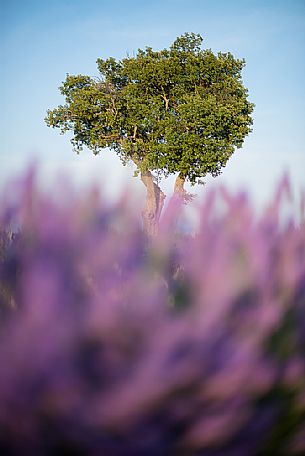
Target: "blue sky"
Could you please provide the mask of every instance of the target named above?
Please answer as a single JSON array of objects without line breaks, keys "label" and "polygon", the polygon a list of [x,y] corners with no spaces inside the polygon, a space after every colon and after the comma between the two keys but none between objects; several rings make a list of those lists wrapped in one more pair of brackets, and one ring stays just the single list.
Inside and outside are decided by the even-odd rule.
[{"label": "blue sky", "polygon": [[[289,172],[296,191],[305,184],[305,136],[304,119],[305,97],[304,81],[305,67],[305,0],[242,0],[238,1],[204,0],[157,0],[153,2],[94,0],[1,0],[1,52],[2,70],[0,75],[1,99],[0,187],[13,176],[20,174],[27,164],[36,160],[41,171],[41,181],[46,185],[51,184],[58,171],[66,173],[79,186],[98,181],[108,195],[115,195],[129,184],[139,194],[143,191],[141,183],[133,177],[132,167],[124,168],[112,151],[106,150],[96,158],[86,149],[79,157],[73,152],[68,135],[60,136],[57,130],[48,129],[43,120],[47,109],[52,108],[63,102],[58,87],[65,78],[66,73],[97,75],[96,58],[113,56],[119,59],[147,45],[157,49],[168,47],[177,36],[187,31],[201,34],[204,39],[203,46],[214,51],[231,51],[235,57],[247,59],[243,73],[244,83],[249,90],[249,99],[255,104],[253,132],[246,140],[242,149],[236,151],[220,177],[207,179],[207,184],[224,183],[233,189],[247,188],[260,205],[267,200],[275,183],[285,170]],[[163,188],[169,195],[173,183],[171,179],[162,183]],[[200,194],[203,190],[196,186],[191,192]]]}]

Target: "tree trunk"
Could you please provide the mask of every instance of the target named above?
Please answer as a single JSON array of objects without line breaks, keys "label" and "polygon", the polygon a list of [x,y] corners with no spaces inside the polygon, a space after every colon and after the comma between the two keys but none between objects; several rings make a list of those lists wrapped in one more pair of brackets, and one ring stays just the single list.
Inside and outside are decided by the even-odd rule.
[{"label": "tree trunk", "polygon": [[152,237],[156,235],[158,230],[158,224],[161,213],[163,208],[165,196],[158,185],[153,181],[153,177],[150,171],[141,173],[141,179],[145,186],[147,191],[145,208],[142,212],[143,218],[144,231],[148,237]]},{"label": "tree trunk", "polygon": [[175,181],[174,190],[175,195],[176,195],[180,197],[184,197],[185,192],[184,188],[185,178],[181,173],[179,173]]},{"label": "tree trunk", "polygon": [[179,173],[175,181],[174,190],[174,194],[183,200],[183,203],[187,204],[193,200],[194,196],[193,194],[186,192],[186,190],[184,188],[184,184],[186,179],[184,175],[180,173]]}]

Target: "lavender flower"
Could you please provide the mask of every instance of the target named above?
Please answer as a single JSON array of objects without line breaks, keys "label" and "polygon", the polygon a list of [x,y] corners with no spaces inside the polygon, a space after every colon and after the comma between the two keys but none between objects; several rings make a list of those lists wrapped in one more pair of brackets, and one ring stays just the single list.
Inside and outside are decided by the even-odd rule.
[{"label": "lavender flower", "polygon": [[[0,210],[1,235],[0,252],[0,453],[5,454],[167,455],[212,455],[301,454],[304,450],[305,413],[305,222],[281,221],[280,213],[283,197],[289,188],[287,179],[280,185],[274,201],[263,215],[255,215],[246,194],[232,195],[223,189],[208,193],[198,209],[200,221],[198,230],[189,236],[173,231],[182,208],[171,205],[161,222],[159,235],[148,246],[135,209],[128,206],[126,197],[111,206],[96,192],[55,201],[39,192],[31,175],[20,187],[19,197],[12,201],[4,201]],[[20,229],[17,240],[8,237],[12,225]]]}]

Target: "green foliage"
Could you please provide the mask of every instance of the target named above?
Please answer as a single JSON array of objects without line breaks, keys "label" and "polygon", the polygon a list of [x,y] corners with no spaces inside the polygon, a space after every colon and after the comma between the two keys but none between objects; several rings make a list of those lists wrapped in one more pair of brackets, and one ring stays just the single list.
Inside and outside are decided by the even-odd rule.
[{"label": "green foliage", "polygon": [[242,83],[241,72],[245,62],[235,58],[229,53],[220,53],[216,55],[210,50],[201,50],[202,39],[200,35],[187,33],[176,39],[170,48],[155,52],[149,46],[144,50],[139,49],[135,57],[128,57],[118,61],[111,57],[105,60],[98,59],[97,63],[100,77],[96,78],[81,75],[73,76],[68,74],[60,89],[65,98],[65,104],[47,112],[46,122],[50,126],[60,128],[62,132],[72,131],[74,135],[72,141],[76,150],[81,150],[85,145],[96,154],[106,147],[116,150],[124,164],[129,160],[133,160],[141,171],[158,170],[164,175],[178,172],[193,183],[209,173],[215,176],[219,174],[236,147],[240,148],[245,137],[251,130],[253,105],[247,99],[247,91]]}]

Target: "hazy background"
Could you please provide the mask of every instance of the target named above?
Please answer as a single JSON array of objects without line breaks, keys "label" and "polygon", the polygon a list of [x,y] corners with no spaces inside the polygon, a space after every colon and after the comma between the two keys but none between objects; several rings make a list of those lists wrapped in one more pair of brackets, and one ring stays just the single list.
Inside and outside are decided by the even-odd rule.
[{"label": "hazy background", "polygon": [[[204,39],[203,46],[214,51],[231,51],[235,57],[247,59],[243,74],[244,84],[249,90],[249,100],[255,104],[253,132],[246,140],[243,148],[236,151],[220,177],[207,179],[207,183],[224,183],[233,189],[242,187],[250,190],[256,203],[261,206],[268,198],[275,183],[285,170],[289,171],[295,191],[305,184],[305,136],[304,119],[305,97],[304,81],[305,67],[305,0],[242,0],[238,1],[204,0],[157,0],[149,2],[136,1],[72,0],[1,0],[1,70],[0,74],[1,110],[0,189],[13,176],[19,175],[28,163],[38,162],[43,186],[51,186],[55,175],[60,171],[68,174],[79,188],[94,181],[103,187],[108,196],[115,197],[127,184],[140,194],[145,188],[133,175],[132,167],[123,167],[113,152],[106,150],[96,158],[88,149],[78,156],[73,152],[68,135],[60,136],[59,131],[48,128],[43,121],[47,108],[53,108],[64,101],[57,89],[67,73],[97,75],[96,59],[112,56],[121,58],[149,45],[155,49],[167,48],[177,36],[187,31],[201,34]],[[168,179],[160,185],[170,195],[174,180]],[[200,193],[203,189],[196,186],[191,192]]]}]

